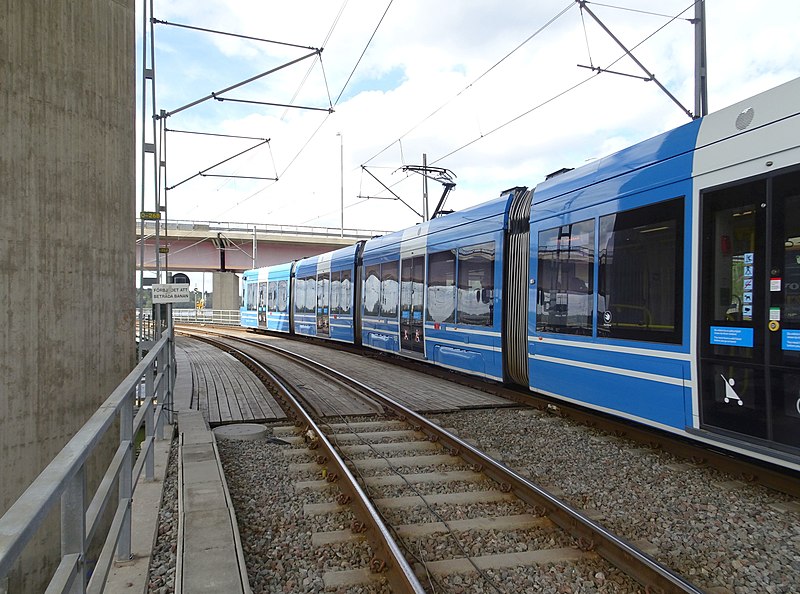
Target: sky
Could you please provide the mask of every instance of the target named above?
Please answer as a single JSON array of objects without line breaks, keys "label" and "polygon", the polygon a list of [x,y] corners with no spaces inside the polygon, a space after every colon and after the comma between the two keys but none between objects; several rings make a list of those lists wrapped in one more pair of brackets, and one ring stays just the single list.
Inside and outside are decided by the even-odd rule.
[{"label": "sky", "polygon": [[[549,173],[565,167],[577,167],[689,121],[686,110],[694,112],[694,36],[692,0],[610,0],[586,5],[683,106],[678,106],[640,69],[580,5],[572,0],[427,0],[309,0],[302,2],[263,0],[154,0],[154,18],[171,23],[154,26],[156,111],[167,112],[164,153],[168,219],[325,227],[352,229],[390,231],[409,227],[423,220],[423,177],[402,167],[427,165],[448,170],[456,184],[444,207],[456,211],[497,197],[502,190],[516,186],[535,187]],[[800,76],[800,45],[796,40],[800,1],[707,0],[708,104],[711,112]],[[145,211],[154,208],[152,170],[145,164]],[[430,214],[442,194],[443,185],[434,179],[428,182]],[[268,42],[203,32],[174,25],[183,25],[264,39]],[[600,73],[581,66],[594,66],[635,76]],[[269,73],[224,94],[219,91],[265,73]],[[249,139],[201,135],[188,132],[245,136]],[[185,107],[213,93],[226,101],[210,99]],[[148,141],[152,142],[151,123],[147,118]],[[147,99],[145,118],[153,107]]]}]

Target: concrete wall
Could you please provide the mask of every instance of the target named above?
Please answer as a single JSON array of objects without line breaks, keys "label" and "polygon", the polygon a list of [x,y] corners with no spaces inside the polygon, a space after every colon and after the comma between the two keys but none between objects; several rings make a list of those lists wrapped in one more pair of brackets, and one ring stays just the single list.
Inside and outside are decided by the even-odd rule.
[{"label": "concrete wall", "polygon": [[[4,513],[135,364],[133,294],[135,191],[135,21],[133,0],[4,1],[0,21],[0,181],[0,436],[0,513]],[[12,576],[9,591],[40,592],[59,550],[58,523],[54,532],[42,534]]]},{"label": "concrete wall", "polygon": [[212,277],[213,295],[213,309],[218,310],[240,310],[239,276],[232,272],[214,272]]}]

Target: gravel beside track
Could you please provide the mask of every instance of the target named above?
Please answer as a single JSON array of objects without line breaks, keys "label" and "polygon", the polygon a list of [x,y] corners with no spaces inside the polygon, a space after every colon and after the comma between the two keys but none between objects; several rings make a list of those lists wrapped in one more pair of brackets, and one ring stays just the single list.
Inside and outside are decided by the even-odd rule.
[{"label": "gravel beside track", "polygon": [[[525,409],[471,411],[437,415],[441,423],[542,486],[559,491],[558,495],[574,506],[601,517],[599,522],[631,542],[647,541],[656,547],[653,556],[703,589],[714,593],[753,594],[786,594],[797,592],[800,581],[800,513],[777,509],[793,499],[758,486],[736,481],[710,468],[689,464],[661,451],[644,449],[637,444],[544,412]],[[325,592],[322,576],[327,571],[365,566],[370,558],[369,546],[365,543],[312,547],[312,532],[349,528],[350,513],[313,517],[303,515],[303,503],[331,501],[328,491],[295,491],[294,482],[321,477],[289,471],[290,459],[282,452],[290,446],[262,441],[219,441],[219,449],[240,527],[251,586],[254,592],[300,593]],[[553,563],[533,571],[503,570],[489,573],[503,592],[552,592],[568,594],[643,591],[615,570],[597,571],[595,563]],[[169,564],[174,558],[170,512],[175,495],[166,488],[149,592],[172,593]],[[442,579],[447,592],[495,592],[476,574]],[[418,553],[435,559],[447,544],[439,537],[414,540]],[[515,539],[514,532],[501,536],[476,531],[464,547],[471,552],[488,547],[494,538]],[[519,542],[520,551],[542,545],[563,546],[560,535],[541,535],[536,543]],[[389,592],[386,586],[372,585],[329,591],[355,593]],[[383,486],[378,492],[389,495],[394,490]]]},{"label": "gravel beside track", "polygon": [[703,589],[721,588],[735,594],[756,593],[779,594],[797,592],[800,582],[800,513],[780,511],[774,507],[794,499],[761,487],[733,481],[730,477],[711,468],[687,464],[667,453],[642,448],[633,443],[546,413],[527,410],[476,411],[440,416],[445,422],[490,452],[502,452],[500,459],[538,484],[554,486],[563,491],[563,498],[576,508],[602,513],[600,523],[628,541],[646,540],[657,547],[656,558]]},{"label": "gravel beside track", "polygon": [[177,438],[172,441],[162,494],[162,499],[158,519],[158,530],[152,553],[152,557],[148,574],[147,592],[151,594],[172,594],[175,590],[175,583],[176,559],[178,532],[178,502],[177,495],[178,487],[177,464],[178,442]]}]

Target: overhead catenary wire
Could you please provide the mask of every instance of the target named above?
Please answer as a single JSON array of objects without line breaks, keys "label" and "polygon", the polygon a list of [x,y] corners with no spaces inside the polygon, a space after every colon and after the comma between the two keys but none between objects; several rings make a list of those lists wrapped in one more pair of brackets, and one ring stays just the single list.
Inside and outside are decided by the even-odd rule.
[{"label": "overhead catenary wire", "polygon": [[499,125],[490,131],[475,138],[444,155],[432,161],[431,164],[437,163],[455,154],[488,136],[500,130],[559,98],[574,90],[588,82],[612,66],[624,59],[631,51],[635,50],[677,19],[684,13],[689,10],[694,6],[695,2],[691,4],[643,39],[631,48],[631,50],[621,55],[604,69],[596,70],[593,74],[522,113]]},{"label": "overhead catenary wire", "polygon": [[[375,28],[361,55],[358,60],[335,102],[331,105],[335,106],[340,99],[362,59],[373,40],[377,32],[394,0],[390,0],[388,5]],[[278,177],[283,177],[289,169],[297,160],[327,121],[328,117],[333,110],[331,109],[326,117],[310,136],[299,150],[289,162],[282,172]],[[221,213],[223,214],[243,204],[272,186],[274,184],[268,184]],[[344,11],[348,0],[344,1],[325,39],[326,43],[329,40]],[[326,80],[326,89],[327,87],[327,78]],[[305,82],[306,78],[301,85]]]},{"label": "overhead catenary wire", "polygon": [[337,105],[354,74],[361,62],[369,47],[374,39],[375,35],[383,22],[388,12],[392,5],[394,0],[390,0],[384,12],[374,30],[352,70],[335,101],[333,106]]},{"label": "overhead catenary wire", "polygon": [[[369,159],[364,162],[369,163],[398,142],[402,152],[402,140],[429,119],[443,109],[458,96],[466,92],[474,85],[556,20],[565,14],[576,3],[572,0],[567,6],[515,48],[498,61],[463,89],[450,100],[438,108],[385,148]],[[559,98],[594,78],[595,74],[560,92],[516,116],[486,132],[482,132],[474,139],[435,159],[431,163],[437,163],[484,138],[493,134],[517,121],[521,118]],[[381,25],[394,0],[390,0],[373,34],[336,99],[333,105],[338,104],[346,91],[378,29]],[[310,143],[317,135],[327,121],[327,116],[320,125],[312,133],[301,149],[296,153],[285,167],[279,177],[285,175],[293,166]],[[270,183],[235,204],[224,212],[241,205],[274,185]],[[346,0],[342,4],[334,22],[326,38],[326,42],[330,38],[343,14],[347,4]],[[631,9],[626,9],[635,12],[670,18],[669,15],[663,15],[658,13]],[[623,7],[613,6],[608,4],[592,3],[598,6],[627,10]],[[347,205],[347,208],[361,204],[366,200],[361,200],[354,204]],[[635,48],[648,39],[652,35],[633,47]],[[679,17],[671,17],[670,23]],[[626,56],[621,56],[613,64]],[[587,36],[584,25],[584,35]],[[314,60],[320,57],[318,53]],[[328,98],[330,103],[330,92]]]},{"label": "overhead catenary wire", "polygon": [[[674,20],[673,15],[666,14],[620,6],[601,3],[595,2],[586,2],[597,6],[614,9],[618,10],[642,14],[661,17],[669,19]],[[691,22],[692,19],[687,18],[686,20]]]},{"label": "overhead catenary wire", "polygon": [[264,139],[264,140],[234,155],[216,163],[171,186],[166,188],[166,190],[171,190],[196,177],[201,176],[211,169],[227,162],[265,144],[269,143],[269,139]]},{"label": "overhead catenary wire", "polygon": [[[326,92],[328,96],[329,105],[333,106],[330,96],[330,91],[320,53],[320,55],[310,65],[303,79],[298,86],[291,100],[292,104],[306,83],[318,60],[323,73],[323,79],[325,83]],[[350,0],[344,0],[320,47],[324,48],[327,47],[329,41],[349,1]],[[280,120],[283,121],[288,113],[288,109],[281,114]]]},{"label": "overhead catenary wire", "polygon": [[322,50],[318,49],[310,53],[290,61],[275,68],[273,68],[235,84],[227,87],[219,91],[213,92],[201,98],[191,102],[173,110],[164,113],[157,118],[169,117],[202,103],[211,99],[216,99],[221,95],[235,89],[243,86],[300,62],[308,58],[319,54]]},{"label": "overhead catenary wire", "polygon": [[263,141],[268,139],[261,137],[255,137],[238,135],[218,133],[173,129],[165,127],[165,132],[169,132],[187,134],[209,136],[228,138]]},{"label": "overhead catenary wire", "polygon": [[581,21],[582,26],[589,60],[590,65],[594,70],[594,65],[592,59],[591,52],[585,20],[583,11],[580,11]]},{"label": "overhead catenary wire", "polygon": [[[582,86],[600,74],[603,70],[597,70],[593,74],[556,94],[488,131],[480,134],[474,138],[449,152],[431,161],[430,164],[436,164],[516,122],[533,112],[547,105]],[[677,19],[683,14],[694,6],[695,2],[691,4],[674,16],[664,15],[655,16],[664,16],[669,20],[626,52],[613,61],[605,70],[619,62],[640,46]],[[460,94],[464,92],[489,72],[490,68],[452,99],[440,107],[396,140],[368,160],[367,163],[389,149],[396,142],[400,142],[404,137],[442,109]],[[562,10],[535,33],[496,64],[492,68],[504,60],[565,13],[573,6],[572,1],[569,6]],[[587,38],[587,50],[588,48],[588,36]]]},{"label": "overhead catenary wire", "polygon": [[[587,5],[587,0],[575,0],[579,3],[582,12],[586,11],[597,23],[625,52],[628,57],[642,70],[648,75],[644,80],[654,82],[682,111],[692,119],[695,118],[694,114],[679,101],[661,82],[657,80],[654,74],[648,70],[640,60],[633,54],[632,50],[628,50],[627,48],[594,13]],[[625,74],[625,76],[633,76],[631,75]],[[615,72],[615,74],[624,74]],[[612,71],[605,69],[609,72],[613,72]]]},{"label": "overhead catenary wire", "polygon": [[256,37],[205,28],[161,20],[154,18],[151,21],[156,24],[162,24],[175,27],[182,28],[215,34],[219,35],[228,36],[279,45],[301,49],[316,50],[313,47]]},{"label": "overhead catenary wire", "polygon": [[[363,187],[363,182],[355,201],[343,207],[347,210],[363,204],[372,199],[398,200],[399,198],[394,198],[374,196],[364,196],[361,190]],[[304,220],[300,224],[304,225],[316,220],[341,212],[338,210],[332,210],[324,213],[319,213],[315,216]],[[362,166],[360,168],[362,172],[366,171],[370,176],[375,177],[368,169],[391,169],[396,171],[396,168],[392,167],[372,166],[369,168]],[[403,178],[392,184],[386,187],[391,191],[391,189],[410,178],[410,175],[406,174]],[[422,214],[416,213],[420,216]]]},{"label": "overhead catenary wire", "polygon": [[[326,108],[303,107],[292,104],[269,103],[237,98],[220,97],[225,93],[243,86],[313,56],[313,61],[309,73],[317,60],[321,60],[322,49],[309,46],[279,41],[178,23],[174,23],[153,17],[150,22],[207,33],[232,37],[296,48],[313,50],[311,53],[227,87],[168,112],[163,110],[160,115],[154,116],[154,120],[167,118],[206,101],[212,98],[219,102],[228,101],[236,103],[258,104],[292,108],[297,108],[332,112],[332,107]],[[208,170],[243,154],[269,141],[265,139],[257,139],[264,141],[214,165],[201,171],[166,189],[173,189],[191,179],[198,177],[221,177],[271,180],[274,184],[278,179],[273,153],[270,145],[270,154],[275,172],[277,177],[248,176],[228,176],[205,174]],[[237,136],[220,134],[193,132],[204,135],[237,138]],[[177,132],[188,133],[192,132],[174,130]],[[292,101],[298,96],[299,88]],[[216,189],[224,186],[227,181]],[[328,95],[330,105],[330,92]]]},{"label": "overhead catenary wire", "polygon": [[395,140],[363,163],[367,164],[388,150],[396,143],[398,143],[405,137],[434,116],[471,88],[477,83],[528,43],[558,20],[562,16],[575,6],[573,0],[570,0],[568,4],[553,17],[528,37],[467,85],[457,93],[412,127]]},{"label": "overhead catenary wire", "polygon": [[[297,152],[284,169],[277,177],[279,179],[285,175],[288,170],[304,151],[309,144],[321,129],[330,116],[329,112],[320,124]],[[277,182],[277,180],[257,190],[235,204],[221,212],[216,216],[220,216],[240,206],[251,199],[265,191]]]},{"label": "overhead catenary wire", "polygon": [[[562,16],[568,12],[574,6],[575,2],[571,1],[555,15],[490,67],[452,98],[410,129],[399,138],[365,162],[368,163],[397,143],[402,147],[402,139],[443,109],[454,100],[495,69],[506,60],[558,20]],[[394,1],[390,0],[383,14],[343,87],[333,104],[337,105],[344,93],[349,83],[367,51]],[[296,161],[327,121],[327,116],[291,160],[278,177],[282,178]],[[276,182],[273,182],[256,191],[219,214],[223,214],[243,204],[271,187]],[[345,2],[339,12],[326,38],[328,40],[344,10]]]},{"label": "overhead catenary wire", "polygon": [[[574,7],[574,2],[570,0],[571,1],[546,22],[521,42],[473,80],[470,83],[403,134],[396,140],[365,161],[362,167],[388,150],[397,143],[401,154],[401,163],[405,163],[405,158],[403,154],[403,149],[402,140],[411,133],[433,117],[470,89],[528,43],[552,25],[565,14]],[[487,135],[481,134],[479,137],[470,143],[470,145]],[[394,187],[406,180],[400,180],[388,187]]]}]

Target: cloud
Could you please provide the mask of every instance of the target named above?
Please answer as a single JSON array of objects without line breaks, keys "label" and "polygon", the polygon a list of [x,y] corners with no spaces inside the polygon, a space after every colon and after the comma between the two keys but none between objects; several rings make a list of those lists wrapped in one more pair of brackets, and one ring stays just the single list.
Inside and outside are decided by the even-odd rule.
[{"label": "cloud", "polygon": [[[685,113],[651,82],[605,73],[597,76],[577,64],[599,66],[638,76],[644,74],[606,33],[572,1],[506,2],[475,0],[453,3],[408,0],[391,4],[364,0],[288,3],[230,0],[202,4],[186,0],[159,1],[155,18],[305,46],[300,48],[195,32],[165,25],[156,26],[158,108],[173,109],[262,72],[277,71],[230,93],[226,97],[325,109],[333,104],[333,112],[209,100],[168,119],[168,127],[269,138],[271,143],[220,166],[218,172],[281,178],[274,181],[198,177],[169,192],[169,218],[339,226],[341,189],[344,184],[346,228],[396,229],[415,224],[420,218],[399,201],[363,197],[392,195],[360,167],[363,165],[418,211],[422,204],[420,176],[401,172],[402,165],[428,163],[454,171],[458,184],[447,205],[458,209],[493,198],[506,187],[538,184],[546,174],[562,167],[574,167],[689,121]],[[800,21],[800,2],[780,0],[757,12],[744,0],[707,4],[709,99],[712,111],[800,75],[800,47],[794,41],[793,25]],[[589,7],[642,62],[688,109],[693,109],[694,31],[689,21],[692,9],[648,39],[668,18],[593,4]],[[251,145],[252,141],[169,134],[166,169],[171,183],[180,180]],[[678,15],[690,5],[689,0],[663,0],[656,11],[664,15]],[[289,67],[284,64],[324,45],[321,60],[308,59]],[[626,7],[642,11],[654,10],[651,1],[625,0]],[[442,187],[431,181],[428,194],[438,199]],[[549,27],[541,28],[565,9]]]}]

